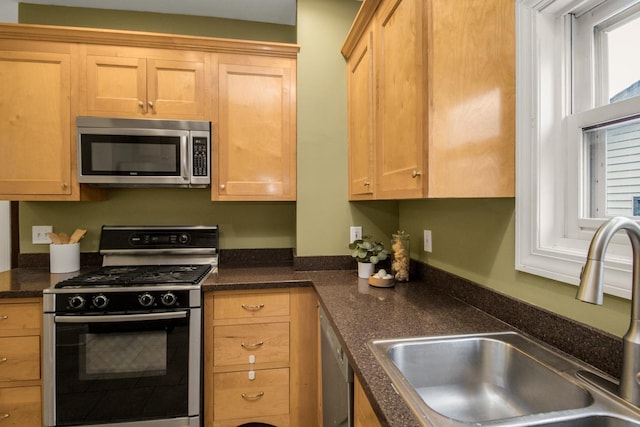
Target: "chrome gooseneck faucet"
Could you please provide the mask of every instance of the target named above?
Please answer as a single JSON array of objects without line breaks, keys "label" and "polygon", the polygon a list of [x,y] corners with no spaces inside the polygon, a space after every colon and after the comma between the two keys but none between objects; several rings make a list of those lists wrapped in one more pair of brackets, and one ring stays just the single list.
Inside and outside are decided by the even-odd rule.
[{"label": "chrome gooseneck faucet", "polygon": [[622,230],[626,231],[631,242],[633,255],[632,264],[632,303],[630,327],[623,338],[623,363],[619,393],[620,397],[635,405],[640,407],[640,268],[640,226],[634,221],[625,217],[614,217],[600,227],[596,232],[592,240],[588,253],[587,260],[582,272],[580,284],[576,298],[585,302],[601,305],[603,301],[603,280],[604,254],[610,240],[617,231]]}]

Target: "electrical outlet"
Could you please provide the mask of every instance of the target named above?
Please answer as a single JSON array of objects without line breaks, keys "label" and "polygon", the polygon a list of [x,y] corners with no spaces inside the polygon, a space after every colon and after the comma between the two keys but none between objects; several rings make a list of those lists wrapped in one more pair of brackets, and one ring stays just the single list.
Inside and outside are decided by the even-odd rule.
[{"label": "electrical outlet", "polygon": [[432,237],[431,230],[424,230],[424,251],[427,252],[432,252]]},{"label": "electrical outlet", "polygon": [[356,240],[358,240],[362,239],[362,227],[360,226],[351,226],[350,229],[350,243],[352,243]]},{"label": "electrical outlet", "polygon": [[50,244],[51,241],[47,234],[52,232],[52,226],[45,226],[39,225],[41,226],[32,226],[32,244]]}]

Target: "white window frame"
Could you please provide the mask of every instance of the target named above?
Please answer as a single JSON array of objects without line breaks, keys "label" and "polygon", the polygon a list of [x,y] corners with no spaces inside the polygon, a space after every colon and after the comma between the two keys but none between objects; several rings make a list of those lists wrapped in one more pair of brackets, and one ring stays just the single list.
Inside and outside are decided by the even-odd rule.
[{"label": "white window frame", "polygon": [[[604,116],[619,117],[629,111],[640,111],[640,99],[631,99],[581,113],[574,113],[575,103],[584,104],[583,98],[594,99],[593,89],[579,97],[572,96],[570,83],[575,71],[585,70],[584,78],[592,78],[592,57],[574,57],[566,42],[574,36],[573,19],[569,11],[589,10],[598,0],[516,0],[517,101],[516,120],[516,269],[566,283],[577,285],[593,232],[604,220],[582,218],[582,205],[586,192],[582,180],[583,155],[582,127],[602,121]],[[628,238],[621,232],[610,244],[606,261],[604,289],[606,293],[631,299],[631,252]],[[607,6],[624,1],[628,0],[607,0]]]}]

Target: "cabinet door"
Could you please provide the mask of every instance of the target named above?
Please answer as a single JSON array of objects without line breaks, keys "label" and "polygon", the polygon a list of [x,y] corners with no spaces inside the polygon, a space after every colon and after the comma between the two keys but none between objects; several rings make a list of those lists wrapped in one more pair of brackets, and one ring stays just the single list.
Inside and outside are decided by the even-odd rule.
[{"label": "cabinet door", "polygon": [[43,43],[7,42],[0,44],[0,118],[0,194],[9,196],[16,195],[71,195],[71,162],[72,158],[71,117],[71,73],[70,69],[71,55],[69,46]]},{"label": "cabinet door", "polygon": [[[279,364],[284,366],[288,365],[290,349],[289,322],[280,322],[278,323],[270,323],[218,326],[214,327],[214,337],[213,355],[215,367],[234,366],[239,365],[244,369],[252,363],[255,369],[260,369],[267,365]],[[255,361],[250,363],[250,357]]]},{"label": "cabinet door", "polygon": [[513,197],[515,189],[515,35],[514,2],[509,0],[489,1],[476,0],[464,3],[445,0],[429,1],[433,21],[430,40],[430,73],[433,84],[429,87],[431,115],[429,156],[429,197]]},{"label": "cabinet door", "polygon": [[380,423],[366,395],[358,378],[354,376],[354,427],[380,427]]},{"label": "cabinet door", "polygon": [[39,386],[30,386],[28,387],[20,387],[0,388],[0,420],[3,427],[42,427],[41,390]]},{"label": "cabinet door", "polygon": [[376,190],[378,198],[389,199],[425,197],[425,180],[423,167],[425,154],[425,131],[427,120],[424,108],[426,69],[426,51],[422,29],[424,1],[419,0],[392,0],[384,3],[375,21],[377,78],[378,100],[379,101],[376,163],[377,167],[377,177]]},{"label": "cabinet door", "polygon": [[20,300],[11,300],[11,302],[0,302],[0,336],[16,336],[34,334],[39,334],[41,328],[40,324],[42,315],[42,309],[40,304],[36,302],[23,302]]},{"label": "cabinet door", "polygon": [[217,127],[214,122],[214,155],[217,162],[217,170],[212,187],[212,199],[217,200],[295,200],[296,196],[296,64],[295,59],[258,57],[243,55],[219,55],[217,69],[218,88]]},{"label": "cabinet door", "polygon": [[216,374],[214,378],[214,420],[237,419],[248,418],[258,421],[263,417],[290,413],[289,386],[289,369],[283,368],[280,369],[257,370],[253,372],[254,378],[249,378],[248,371]]},{"label": "cabinet door", "polygon": [[160,115],[164,117],[184,118],[192,120],[197,119],[204,119],[205,111],[205,96],[206,92],[204,62],[193,62],[169,60],[149,59],[147,64],[148,70],[148,77],[147,114],[152,115]]},{"label": "cabinet door", "polygon": [[87,115],[204,120],[207,110],[206,106],[208,93],[205,75],[205,53],[104,46],[87,46],[85,75],[86,81],[86,111]]},{"label": "cabinet door", "polygon": [[25,336],[23,337],[0,337],[0,381],[15,381],[40,380],[40,336]]},{"label": "cabinet door", "polygon": [[87,110],[90,115],[111,115],[115,113],[121,113],[134,115],[143,114],[146,110],[146,61],[140,58],[130,57],[113,57],[88,55],[86,59],[87,71]]},{"label": "cabinet door", "polygon": [[352,200],[372,198],[374,189],[374,132],[375,114],[374,89],[374,67],[373,36],[372,31],[366,31],[354,51],[347,64],[348,123],[349,157],[349,193]]},{"label": "cabinet door", "polygon": [[214,300],[214,319],[218,320],[225,319],[262,319],[266,321],[269,317],[278,316],[289,316],[290,312],[290,297],[289,292],[272,292],[267,293],[253,292],[239,292],[217,295]]}]

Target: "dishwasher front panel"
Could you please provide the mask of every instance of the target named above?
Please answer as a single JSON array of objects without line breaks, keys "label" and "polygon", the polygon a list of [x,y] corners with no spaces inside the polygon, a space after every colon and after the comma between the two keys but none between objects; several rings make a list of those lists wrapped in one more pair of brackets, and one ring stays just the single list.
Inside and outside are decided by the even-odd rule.
[{"label": "dishwasher front panel", "polygon": [[338,339],[322,308],[320,308],[321,340],[322,372],[323,423],[323,427],[353,427],[353,371]]}]

